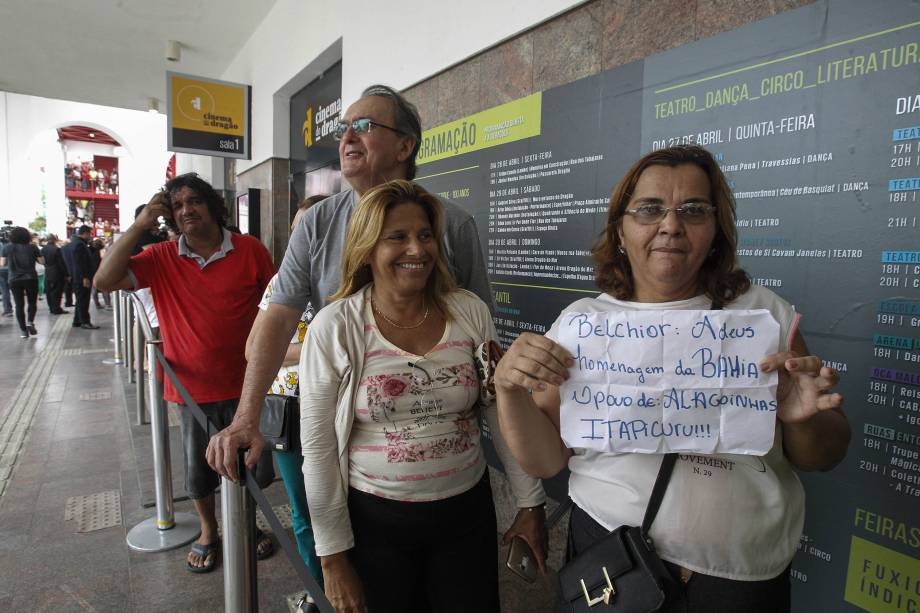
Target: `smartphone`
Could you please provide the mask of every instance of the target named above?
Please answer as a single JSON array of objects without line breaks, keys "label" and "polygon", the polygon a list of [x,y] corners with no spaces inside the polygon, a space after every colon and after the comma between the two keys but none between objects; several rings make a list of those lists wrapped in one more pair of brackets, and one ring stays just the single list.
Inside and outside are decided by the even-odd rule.
[{"label": "smartphone", "polygon": [[509,550],[506,564],[507,568],[529,583],[536,582],[538,571],[538,565],[534,553],[526,541],[519,536],[515,536],[512,540]]}]

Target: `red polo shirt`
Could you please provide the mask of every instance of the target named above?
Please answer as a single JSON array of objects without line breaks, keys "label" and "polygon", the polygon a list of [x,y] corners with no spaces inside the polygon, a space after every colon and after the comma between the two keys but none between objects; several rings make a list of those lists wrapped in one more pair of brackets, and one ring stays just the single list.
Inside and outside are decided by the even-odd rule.
[{"label": "red polo shirt", "polygon": [[[268,250],[254,237],[230,233],[224,230],[231,238],[223,242],[222,249],[232,245],[221,258],[213,256],[203,268],[195,257],[179,255],[178,242],[159,243],[131,258],[130,269],[137,283],[136,288],[150,287],[158,316],[165,356],[197,404],[239,398],[246,366],[245,343],[257,311],[264,288],[276,271]],[[183,403],[171,382],[167,379],[164,384],[164,398],[169,401]]]}]

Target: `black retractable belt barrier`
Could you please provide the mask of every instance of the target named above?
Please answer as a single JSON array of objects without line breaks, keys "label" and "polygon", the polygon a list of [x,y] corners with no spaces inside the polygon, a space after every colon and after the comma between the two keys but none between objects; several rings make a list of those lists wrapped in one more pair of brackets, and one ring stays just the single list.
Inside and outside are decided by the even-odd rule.
[{"label": "black retractable belt barrier", "polygon": [[[240,474],[244,476],[245,486],[261,510],[302,583],[311,596],[322,613],[335,613],[335,610],[303,561],[295,544],[288,536],[251,471],[246,470],[243,462],[244,452],[240,450],[237,460]],[[210,421],[178,379],[162,352],[157,349],[157,357],[163,368],[164,375],[169,378],[197,422],[208,434],[209,438],[219,431]]]}]

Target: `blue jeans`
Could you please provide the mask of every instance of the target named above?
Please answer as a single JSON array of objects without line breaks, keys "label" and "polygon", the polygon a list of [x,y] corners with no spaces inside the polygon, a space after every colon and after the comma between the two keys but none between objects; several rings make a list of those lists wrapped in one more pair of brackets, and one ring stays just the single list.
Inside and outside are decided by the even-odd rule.
[{"label": "blue jeans", "polygon": [[8,280],[8,269],[0,269],[0,296],[2,296],[2,312],[4,315],[11,314],[13,310],[11,301],[10,290]]},{"label": "blue jeans", "polygon": [[302,470],[303,458],[301,448],[299,444],[299,437],[294,437],[298,442],[297,446],[287,451],[274,451],[274,456],[290,501],[292,522],[292,527],[300,556],[321,587],[323,584],[323,577],[320,563],[315,551],[315,544],[309,512]]}]

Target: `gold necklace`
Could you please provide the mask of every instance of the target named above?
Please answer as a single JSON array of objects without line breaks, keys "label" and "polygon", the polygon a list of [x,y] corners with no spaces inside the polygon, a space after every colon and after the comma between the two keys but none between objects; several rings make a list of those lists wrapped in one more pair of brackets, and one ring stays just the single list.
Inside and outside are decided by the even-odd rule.
[{"label": "gold necklace", "polygon": [[423,304],[425,307],[425,311],[423,317],[418,322],[413,325],[401,325],[392,320],[383,313],[376,304],[372,296],[371,299],[371,303],[373,311],[381,316],[387,322],[394,327],[400,329],[414,329],[419,327],[426,321],[429,316],[430,310],[426,302],[423,297]]}]

